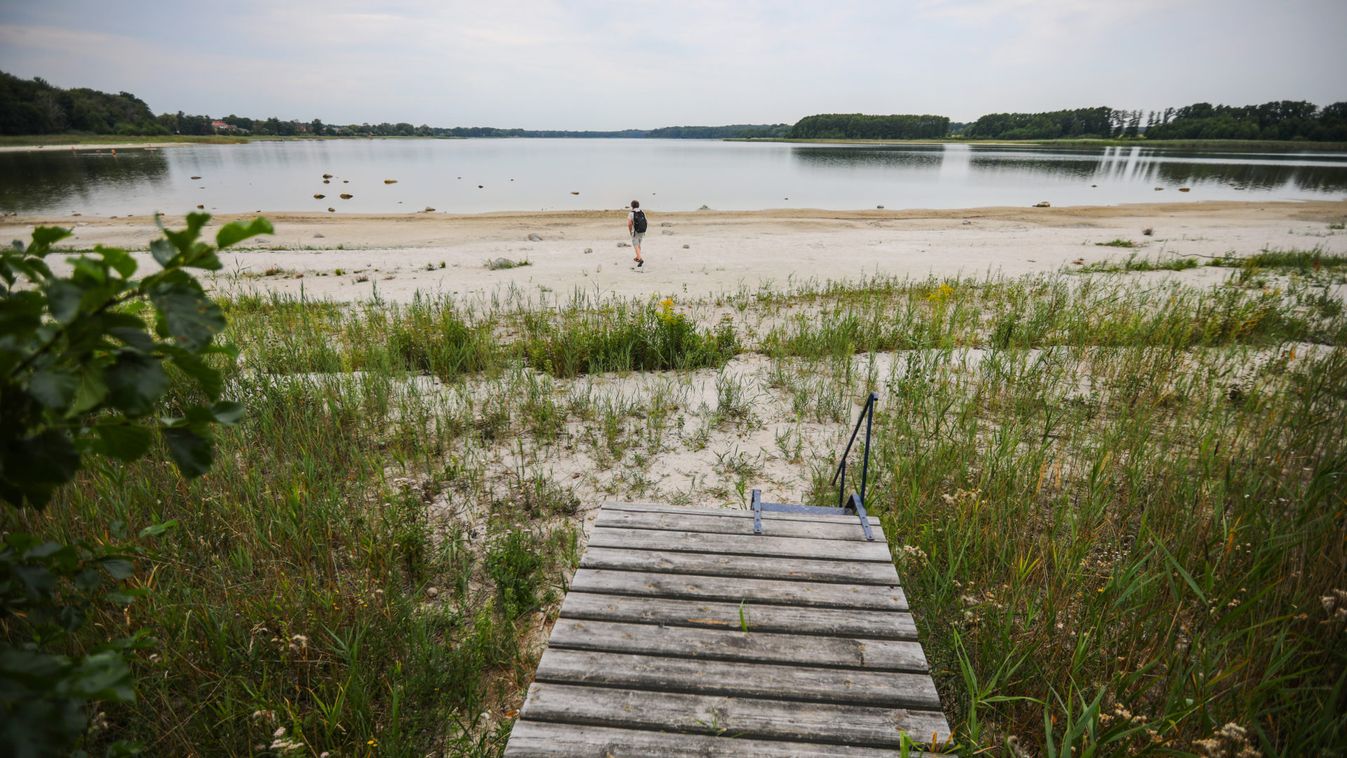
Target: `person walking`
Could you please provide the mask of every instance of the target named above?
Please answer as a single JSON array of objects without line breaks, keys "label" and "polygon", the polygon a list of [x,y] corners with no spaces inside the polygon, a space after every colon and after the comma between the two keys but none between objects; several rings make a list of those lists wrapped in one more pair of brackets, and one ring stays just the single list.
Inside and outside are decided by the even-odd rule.
[{"label": "person walking", "polygon": [[634,260],[638,269],[644,265],[641,246],[648,224],[644,213],[640,208],[640,202],[634,199],[631,203],[631,210],[628,216],[627,225],[635,255]]}]

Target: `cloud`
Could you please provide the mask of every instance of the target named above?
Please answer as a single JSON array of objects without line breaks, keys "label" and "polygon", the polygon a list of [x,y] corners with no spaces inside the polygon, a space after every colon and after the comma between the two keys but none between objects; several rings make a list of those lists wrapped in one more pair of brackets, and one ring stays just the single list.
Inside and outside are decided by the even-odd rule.
[{"label": "cloud", "polygon": [[[994,110],[1037,110],[1107,103],[1122,107],[1177,105],[1199,99],[1235,101],[1265,97],[1343,98],[1342,87],[1329,72],[1347,70],[1347,53],[1333,35],[1347,23],[1347,4],[1336,0],[1291,0],[1275,7],[1252,0],[1100,3],[1084,0],[843,0],[809,3],[626,0],[449,1],[237,0],[228,4],[144,3],[110,5],[92,0],[48,0],[30,4],[0,4],[0,67],[25,76],[43,75],[59,85],[133,91],[159,110],[362,121],[566,128],[652,127],[668,124],[791,121],[815,111],[932,112],[966,120]],[[1250,55],[1241,47],[1245,39],[1259,39],[1259,56]]]}]

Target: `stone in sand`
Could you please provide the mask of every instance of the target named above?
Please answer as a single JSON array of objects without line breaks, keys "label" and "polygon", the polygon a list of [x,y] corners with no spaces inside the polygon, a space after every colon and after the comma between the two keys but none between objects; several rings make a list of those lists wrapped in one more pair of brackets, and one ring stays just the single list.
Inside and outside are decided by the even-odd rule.
[{"label": "stone in sand", "polygon": [[543,238],[539,234],[535,233],[530,233],[527,237],[527,241],[542,241]]},{"label": "stone in sand", "polygon": [[592,248],[585,248],[584,250],[584,254],[590,254],[593,252]]},{"label": "stone in sand", "polygon": [[398,182],[398,180],[394,179],[387,179],[383,180],[385,184],[394,184]]},{"label": "stone in sand", "polygon": [[344,193],[340,194],[340,199],[348,200],[353,198],[353,195],[348,193]]},{"label": "stone in sand", "polygon": [[313,195],[314,199],[323,199],[327,196],[324,195],[326,194],[316,193]]},{"label": "stone in sand", "polygon": [[671,222],[663,222],[659,225],[664,228],[668,228],[673,226]]}]

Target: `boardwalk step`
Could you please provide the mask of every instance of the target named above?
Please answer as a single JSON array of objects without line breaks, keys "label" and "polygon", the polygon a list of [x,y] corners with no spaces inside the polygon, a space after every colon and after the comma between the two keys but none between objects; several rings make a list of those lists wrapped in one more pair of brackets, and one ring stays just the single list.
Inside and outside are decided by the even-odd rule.
[{"label": "boardwalk step", "polygon": [[741,535],[617,528],[596,526],[590,536],[590,546],[682,552],[726,554],[749,556],[775,556],[847,561],[863,561],[892,562],[886,543],[859,541],[853,542],[829,539],[790,538],[772,534],[754,535],[750,531]]},{"label": "boardwalk step", "polygon": [[880,671],[926,672],[927,663],[920,645],[914,641],[885,640],[802,635],[733,630],[689,628],[563,618],[555,622],[548,649],[556,648],[661,655],[671,657],[768,663],[789,663],[811,667],[853,668]]},{"label": "boardwalk step", "polygon": [[908,610],[907,602],[902,590],[896,586],[888,587],[708,576],[682,574],[676,575],[636,571],[582,568],[574,575],[571,591],[694,600],[716,600],[764,604],[902,611]]},{"label": "boardwalk step", "polygon": [[588,568],[634,570],[678,574],[687,574],[866,585],[898,586],[899,580],[892,563],[802,559],[758,556],[746,561],[742,556],[722,554],[663,552],[617,548],[598,547],[592,544],[581,559],[581,567]]},{"label": "boardwalk step", "polygon": [[[611,511],[603,509],[596,524],[603,527],[749,535],[753,533],[752,512],[746,512],[741,516],[690,514],[632,511]],[[864,540],[864,534],[856,516],[840,520],[794,520],[772,519],[770,536],[840,540]],[[882,531],[875,525],[871,525],[876,539],[883,539]]]},{"label": "boardwalk step", "polygon": [[588,593],[572,590],[563,601],[561,618],[619,621],[677,626],[748,630],[752,632],[772,632],[835,636],[857,636],[884,639],[916,639],[916,629],[911,616],[906,613],[867,610],[795,607],[761,604],[750,601],[742,603],[677,600]]},{"label": "boardwalk step", "polygon": [[537,682],[530,687],[524,707],[528,720],[623,727],[750,739],[773,739],[877,747],[898,748],[903,731],[923,743],[944,741],[948,734],[948,726],[939,711],[829,704],[605,688]]},{"label": "boardwalk step", "polygon": [[608,504],[600,511],[505,752],[507,756],[563,755],[608,756],[859,756],[894,755],[906,740],[932,749],[948,743],[950,732],[883,532],[868,542],[853,517],[823,513],[763,513],[764,534],[753,534],[753,514],[747,511],[673,508],[640,504]]},{"label": "boardwalk step", "polygon": [[[517,758],[645,758],[649,756],[664,758],[705,758],[709,756],[730,756],[758,758],[894,758],[895,750],[883,749],[716,737],[583,725],[520,721],[515,725],[510,737],[508,755]],[[911,757],[936,755],[912,751]]]},{"label": "boardwalk step", "polygon": [[931,679],[924,674],[807,668],[788,665],[697,660],[656,656],[550,649],[543,656],[536,673],[536,681],[617,687],[626,689],[788,700],[935,710],[939,708],[939,698]]}]

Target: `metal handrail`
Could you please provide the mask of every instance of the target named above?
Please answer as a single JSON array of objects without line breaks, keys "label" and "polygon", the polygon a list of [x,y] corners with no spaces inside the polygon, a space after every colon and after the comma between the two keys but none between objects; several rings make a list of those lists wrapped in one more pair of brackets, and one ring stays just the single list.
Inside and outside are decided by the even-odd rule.
[{"label": "metal handrail", "polygon": [[862,420],[866,423],[866,434],[864,442],[862,477],[859,494],[859,500],[862,506],[865,502],[866,490],[868,482],[868,468],[874,411],[879,395],[875,392],[871,392],[868,397],[840,459],[831,482],[832,485],[838,485],[838,507],[842,508],[846,502],[846,483],[847,459],[859,432]]}]

